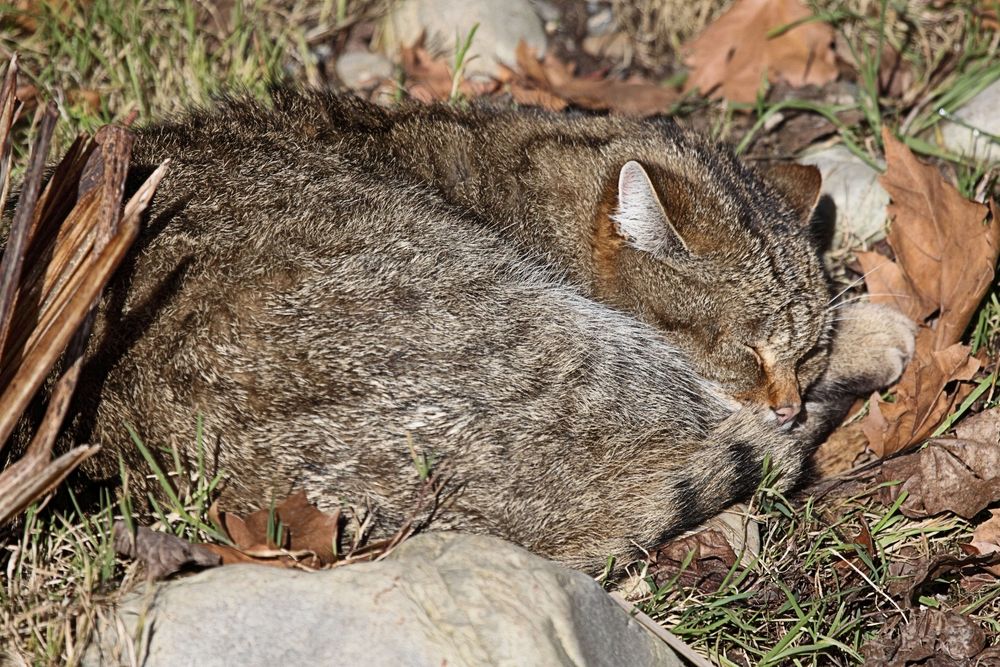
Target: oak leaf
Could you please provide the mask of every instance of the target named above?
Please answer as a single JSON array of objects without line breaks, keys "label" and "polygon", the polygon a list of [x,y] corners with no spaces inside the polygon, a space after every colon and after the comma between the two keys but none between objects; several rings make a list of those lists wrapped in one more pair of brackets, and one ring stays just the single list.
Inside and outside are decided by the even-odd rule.
[{"label": "oak leaf", "polygon": [[[982,523],[974,530],[970,544],[979,554],[989,554],[1000,553],[1000,510],[990,510],[990,518]],[[985,568],[991,573],[996,576],[1000,576],[1000,565],[993,565]]]},{"label": "oak leaf", "polygon": [[287,567],[302,565],[315,568],[337,561],[335,550],[339,534],[340,511],[328,515],[309,503],[304,492],[297,492],[270,510],[258,510],[245,517],[227,512],[220,512],[213,506],[209,516],[236,546],[205,545],[222,558],[224,564],[251,562]]},{"label": "oak leaf", "polygon": [[871,301],[893,305],[923,326],[917,336],[914,358],[897,383],[895,403],[881,402],[876,395],[863,428],[873,450],[881,458],[905,449],[926,439],[970,389],[954,383],[971,380],[981,365],[960,342],[968,323],[992,282],[1000,248],[1000,223],[994,203],[992,217],[986,222],[988,207],[965,199],[934,167],[922,163],[886,129],[882,130],[888,168],[880,180],[892,199],[887,211],[892,219],[887,240],[895,255],[894,261],[877,253],[858,253]]},{"label": "oak leaf", "polygon": [[533,101],[526,91],[533,89],[548,94],[539,96],[538,101],[547,108],[558,110],[559,106],[552,98],[558,98],[581,108],[598,111],[609,111],[625,115],[641,117],[667,113],[679,96],[675,90],[648,81],[636,75],[625,81],[600,78],[584,78],[575,76],[573,69],[550,53],[541,62],[535,55],[532,49],[522,40],[517,47],[517,60],[521,75],[520,79],[511,83],[511,92],[520,103],[529,104]]},{"label": "oak leaf", "polygon": [[1000,500],[1000,447],[995,443],[953,439],[936,439],[920,451],[898,457],[884,463],[879,471],[878,478],[880,482],[902,481],[898,485],[883,487],[882,493],[886,502],[891,503],[905,491],[907,496],[900,506],[900,512],[909,518],[924,518],[948,511],[969,520],[989,505]]},{"label": "oak leaf", "polygon": [[[783,81],[795,87],[811,84],[822,85],[835,80],[838,74],[833,47],[834,32],[828,24],[811,20],[811,11],[798,0],[737,0],[730,8],[684,48],[688,55],[685,62],[692,69],[685,89],[698,88],[704,93],[738,102],[754,102],[765,77],[772,82]],[[791,24],[795,25],[773,36],[771,32]]]}]

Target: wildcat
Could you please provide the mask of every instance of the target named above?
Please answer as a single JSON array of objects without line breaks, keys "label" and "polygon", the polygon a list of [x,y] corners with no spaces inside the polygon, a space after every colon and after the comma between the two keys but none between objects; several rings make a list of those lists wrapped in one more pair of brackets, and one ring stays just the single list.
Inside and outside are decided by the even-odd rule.
[{"label": "wildcat", "polygon": [[213,464],[231,475],[223,500],[246,507],[300,488],[322,506],[366,507],[375,535],[393,531],[417,505],[420,483],[414,453],[447,471],[453,490],[431,526],[493,533],[575,567],[596,572],[610,554],[624,560],[715,513],[758,486],[766,457],[781,471],[785,487],[798,481],[809,454],[854,397],[892,382],[912,353],[912,330],[904,317],[882,307],[858,307],[834,326],[820,264],[801,221],[815,194],[771,185],[725,151],[664,123],[488,110],[460,112],[442,107],[389,111],[336,96],[278,92],[273,108],[240,99],[141,131],[133,154],[133,183],[167,156],[173,161],[134,249],[116,275],[100,308],[66,438],[107,445],[88,471],[113,476],[119,452],[135,472],[144,467],[123,426],[132,423],[147,445],[176,447],[190,457],[194,417],[201,413]]}]

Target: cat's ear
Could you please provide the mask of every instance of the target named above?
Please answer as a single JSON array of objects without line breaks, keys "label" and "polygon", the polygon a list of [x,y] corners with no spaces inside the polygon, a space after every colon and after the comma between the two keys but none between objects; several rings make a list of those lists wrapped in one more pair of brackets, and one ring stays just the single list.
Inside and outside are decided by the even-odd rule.
[{"label": "cat's ear", "polygon": [[790,163],[779,163],[761,168],[765,179],[781,194],[783,198],[792,208],[803,225],[808,225],[820,197],[821,192],[822,178],[820,172],[815,166]]},{"label": "cat's ear", "polygon": [[619,175],[617,207],[612,218],[616,224],[619,232],[636,248],[661,257],[676,258],[689,255],[689,249],[669,219],[648,175],[643,167],[637,161],[629,161],[622,168]]}]

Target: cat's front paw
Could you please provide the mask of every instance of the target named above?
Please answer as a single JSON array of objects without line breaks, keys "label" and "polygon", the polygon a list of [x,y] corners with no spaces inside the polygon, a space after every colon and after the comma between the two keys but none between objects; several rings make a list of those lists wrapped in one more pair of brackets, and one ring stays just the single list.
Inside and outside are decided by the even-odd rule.
[{"label": "cat's front paw", "polygon": [[888,386],[899,378],[914,353],[916,326],[909,318],[891,307],[868,303],[857,303],[843,308],[838,314],[838,323],[827,373],[841,386],[848,385],[859,395]]}]

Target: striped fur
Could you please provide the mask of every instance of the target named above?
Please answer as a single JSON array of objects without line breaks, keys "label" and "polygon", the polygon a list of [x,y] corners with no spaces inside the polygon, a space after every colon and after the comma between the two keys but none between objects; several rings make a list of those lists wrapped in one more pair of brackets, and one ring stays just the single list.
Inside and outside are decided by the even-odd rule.
[{"label": "striped fur", "polygon": [[[222,502],[231,506],[264,505],[292,489],[303,489],[324,507],[344,502],[371,516],[375,536],[393,531],[415,507],[420,484],[412,452],[424,453],[448,476],[453,494],[431,526],[493,533],[594,573],[610,554],[626,561],[747,494],[758,484],[765,456],[782,469],[786,486],[800,478],[808,453],[855,395],[890,382],[908,356],[910,333],[890,312],[863,312],[831,339],[825,282],[794,213],[758,175],[726,152],[665,123],[435,107],[385,111],[351,99],[281,92],[273,110],[239,100],[143,130],[134,155],[133,183],[166,156],[174,161],[152,204],[142,235],[103,301],[66,439],[105,444],[89,473],[113,476],[121,452],[141,489],[144,467],[124,429],[129,422],[152,447],[173,445],[191,459],[195,416],[203,414],[211,465],[232,475]],[[637,160],[650,172],[666,211],[696,258],[681,264],[655,260],[614,238],[610,183],[627,160]],[[805,419],[780,429],[762,400],[736,401],[733,396],[760,383],[754,361],[710,348],[743,332],[772,340],[808,371]],[[861,368],[838,342],[871,345]]]}]

